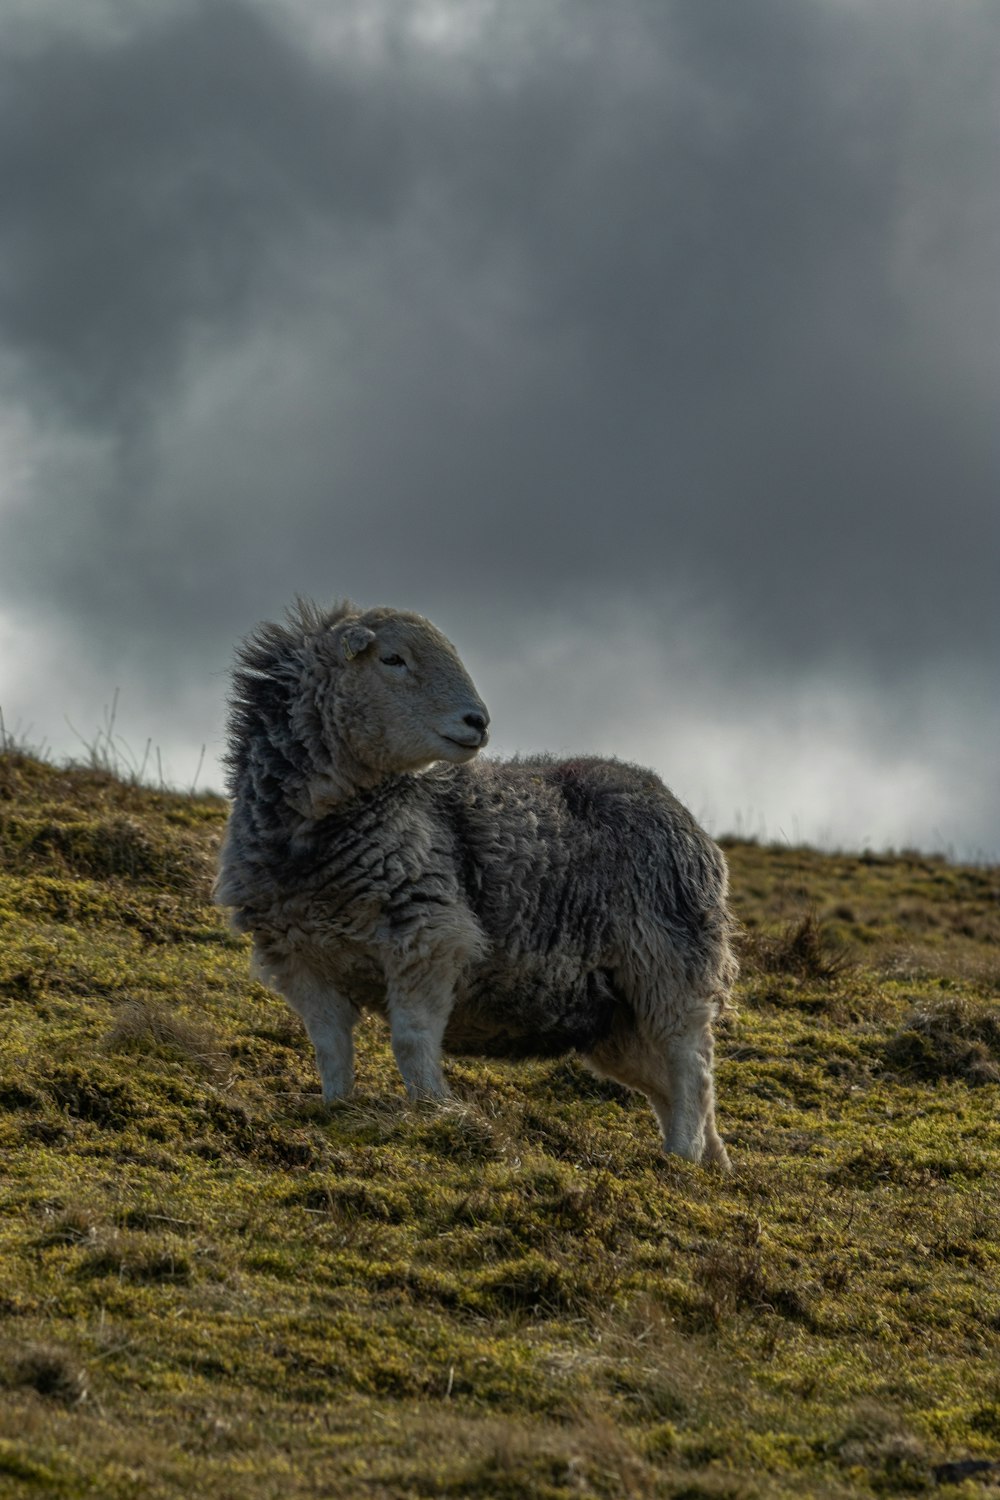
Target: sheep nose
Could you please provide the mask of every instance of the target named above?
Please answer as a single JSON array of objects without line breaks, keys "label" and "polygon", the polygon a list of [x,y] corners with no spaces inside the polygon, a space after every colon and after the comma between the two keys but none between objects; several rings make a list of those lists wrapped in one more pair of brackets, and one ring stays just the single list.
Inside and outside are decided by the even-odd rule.
[{"label": "sheep nose", "polygon": [[481,735],[485,735],[489,720],[489,715],[484,711],[482,712],[472,712],[466,713],[463,717],[463,722]]}]

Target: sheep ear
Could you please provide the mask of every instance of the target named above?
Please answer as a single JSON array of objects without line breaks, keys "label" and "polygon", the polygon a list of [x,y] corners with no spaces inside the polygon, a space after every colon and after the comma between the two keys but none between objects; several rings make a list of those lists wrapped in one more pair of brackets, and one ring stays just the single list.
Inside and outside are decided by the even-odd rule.
[{"label": "sheep ear", "polygon": [[340,642],[341,653],[345,661],[350,661],[365,650],[376,638],[374,632],[361,624],[349,624],[342,632]]}]

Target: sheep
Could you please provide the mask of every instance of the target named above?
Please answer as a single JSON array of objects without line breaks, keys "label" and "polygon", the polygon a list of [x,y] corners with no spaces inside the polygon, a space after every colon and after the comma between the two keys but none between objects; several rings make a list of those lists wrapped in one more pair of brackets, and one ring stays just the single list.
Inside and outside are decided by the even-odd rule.
[{"label": "sheep", "polygon": [[263,623],[241,644],[234,667],[226,762],[232,801],[215,893],[238,932],[252,934],[255,972],[298,1012],[313,1044],[326,1102],[342,1099],[353,1089],[354,1026],[365,1010],[387,1019],[397,1067],[411,1099],[445,1098],[441,1053],[481,1057],[549,1057],[575,1050],[592,1071],[646,1095],[658,1119],[666,1153],[730,1170],[715,1122],[712,1024],[735,979],[725,857],[653,772],[611,758],[476,760],[488,740],[489,714],[452,644],[421,615],[383,607],[363,610],[346,601],[326,610],[300,598],[281,623]]}]

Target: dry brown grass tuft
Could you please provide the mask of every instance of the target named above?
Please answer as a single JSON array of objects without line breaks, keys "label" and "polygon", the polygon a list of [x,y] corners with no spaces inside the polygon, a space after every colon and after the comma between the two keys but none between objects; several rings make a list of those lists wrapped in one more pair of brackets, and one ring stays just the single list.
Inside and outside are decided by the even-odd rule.
[{"label": "dry brown grass tuft", "polygon": [[219,1041],[208,1025],[189,1021],[162,1003],[142,998],[129,998],[117,1007],[114,1021],[104,1039],[104,1049],[107,1053],[152,1056],[188,1064],[217,1077],[223,1076],[228,1070],[228,1060]]},{"label": "dry brown grass tuft", "polygon": [[474,1105],[453,1099],[434,1109],[420,1133],[423,1143],[438,1156],[457,1161],[492,1161],[502,1159],[510,1145],[501,1129]]},{"label": "dry brown grass tuft", "polygon": [[743,938],[741,959],[744,969],[758,973],[790,975],[800,979],[831,981],[846,973],[853,965],[847,948],[831,935],[830,931],[814,912],[808,912],[802,918],[790,922],[778,932],[747,931]]},{"label": "dry brown grass tuft", "polygon": [[898,1415],[873,1402],[862,1402],[855,1410],[846,1427],[834,1445],[834,1452],[840,1463],[849,1470],[867,1469],[872,1488],[881,1493],[922,1491],[930,1487],[932,1474],[925,1447],[904,1425]]},{"label": "dry brown grass tuft", "polygon": [[625,1435],[600,1409],[589,1410],[584,1402],[572,1421],[541,1438],[521,1423],[495,1421],[477,1435],[477,1451],[456,1479],[434,1493],[464,1498],[471,1495],[491,1496],[498,1500],[521,1500],[530,1495],[542,1500],[567,1500],[629,1495],[637,1500],[654,1500],[665,1493],[661,1474],[639,1454]]},{"label": "dry brown grass tuft", "polygon": [[15,1347],[0,1353],[0,1384],[8,1389],[31,1389],[44,1398],[70,1406],[77,1405],[87,1398],[89,1387],[86,1373],[69,1352],[55,1344],[29,1343],[19,1348]]},{"label": "dry brown grass tuft", "polygon": [[47,1207],[43,1214],[44,1229],[36,1241],[40,1248],[77,1245],[95,1241],[100,1227],[100,1217],[81,1204],[68,1207]]},{"label": "dry brown grass tuft", "polygon": [[886,1044],[885,1054],[889,1065],[922,1081],[957,1079],[974,1086],[1000,1082],[1000,1007],[956,997],[919,1004],[907,1017],[899,1030]]},{"label": "dry brown grass tuft", "polygon": [[78,1263],[78,1275],[83,1279],[110,1276],[127,1283],[155,1283],[188,1284],[193,1272],[192,1258],[188,1250],[176,1237],[168,1236],[157,1238],[143,1233],[124,1230],[113,1230],[99,1234]]}]

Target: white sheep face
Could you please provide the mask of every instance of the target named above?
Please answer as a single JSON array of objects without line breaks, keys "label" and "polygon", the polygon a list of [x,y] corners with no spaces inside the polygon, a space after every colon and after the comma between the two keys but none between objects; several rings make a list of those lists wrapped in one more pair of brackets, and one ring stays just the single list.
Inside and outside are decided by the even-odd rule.
[{"label": "white sheep face", "polygon": [[375,609],[333,628],[336,657],[336,685],[328,705],[336,717],[336,731],[362,765],[381,775],[417,771],[439,760],[459,764],[472,760],[487,742],[489,715],[453,646],[437,629],[418,616]]}]

